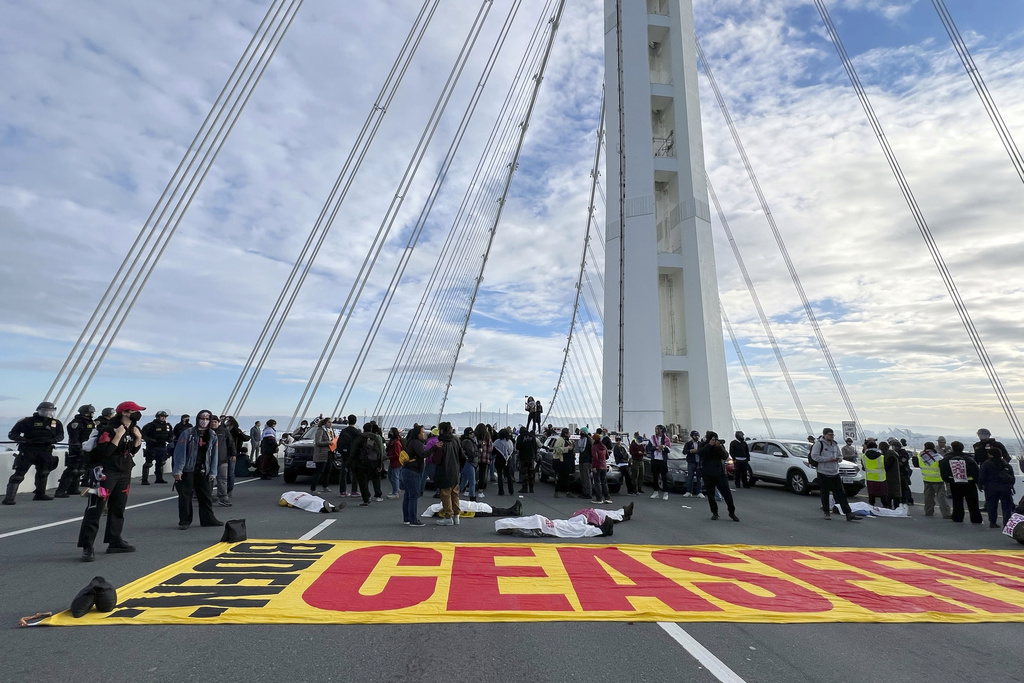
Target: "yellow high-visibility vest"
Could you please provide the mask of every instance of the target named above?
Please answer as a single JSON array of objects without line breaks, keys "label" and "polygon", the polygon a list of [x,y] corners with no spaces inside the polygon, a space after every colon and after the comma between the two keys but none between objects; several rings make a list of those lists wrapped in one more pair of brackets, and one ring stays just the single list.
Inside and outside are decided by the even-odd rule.
[{"label": "yellow high-visibility vest", "polygon": [[924,460],[919,455],[920,468],[923,480],[926,482],[940,482],[942,481],[939,464],[939,459],[937,459],[930,465],[926,464]]},{"label": "yellow high-visibility vest", "polygon": [[865,477],[867,481],[876,481],[881,482],[886,481],[884,462],[884,455],[874,459],[867,458],[865,454],[861,454],[861,459],[862,465],[865,471]]}]

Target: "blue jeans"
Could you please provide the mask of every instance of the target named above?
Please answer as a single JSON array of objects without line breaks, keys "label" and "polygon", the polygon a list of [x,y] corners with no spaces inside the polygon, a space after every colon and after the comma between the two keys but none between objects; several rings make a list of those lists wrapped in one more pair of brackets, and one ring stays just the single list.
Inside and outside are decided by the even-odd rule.
[{"label": "blue jeans", "polygon": [[432,463],[426,463],[424,466],[424,471],[421,476],[420,489],[420,495],[422,495],[425,489],[425,484],[428,477],[433,478],[436,472],[436,464]]},{"label": "blue jeans", "polygon": [[698,486],[697,475],[697,463],[688,461],[687,464],[686,487],[686,491],[692,495],[696,495],[700,493],[700,487]]},{"label": "blue jeans", "polygon": [[400,473],[404,492],[404,496],[402,505],[403,513],[403,522],[415,522],[417,519],[417,513],[418,501],[422,488],[421,480],[423,479],[420,472],[417,472],[408,468],[401,468],[398,472]]},{"label": "blue jeans", "polygon": [[398,468],[390,468],[388,471],[388,478],[392,488],[392,495],[398,495],[400,488],[401,471],[405,468]]},{"label": "blue jeans", "polygon": [[476,497],[476,468],[475,464],[467,462],[462,468],[460,484],[460,490],[463,488],[468,486],[469,492],[469,497],[472,499]]}]

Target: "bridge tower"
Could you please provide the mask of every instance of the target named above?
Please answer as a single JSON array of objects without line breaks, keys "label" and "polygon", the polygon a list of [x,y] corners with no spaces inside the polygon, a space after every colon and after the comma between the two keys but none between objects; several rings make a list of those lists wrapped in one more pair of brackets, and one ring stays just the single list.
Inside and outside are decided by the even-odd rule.
[{"label": "bridge tower", "polygon": [[715,429],[723,438],[733,432],[705,171],[698,88],[692,0],[605,0],[605,36],[607,159],[606,279],[603,387],[603,422],[609,427],[650,434],[657,423],[672,425],[679,431]]}]

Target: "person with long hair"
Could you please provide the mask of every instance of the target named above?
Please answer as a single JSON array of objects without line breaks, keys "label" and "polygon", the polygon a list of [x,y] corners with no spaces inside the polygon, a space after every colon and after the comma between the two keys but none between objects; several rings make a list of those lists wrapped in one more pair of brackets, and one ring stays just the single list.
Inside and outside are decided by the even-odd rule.
[{"label": "person with long hair", "polygon": [[400,455],[404,448],[399,429],[393,426],[388,432],[387,456],[389,463],[388,476],[389,482],[392,488],[392,492],[386,496],[389,499],[398,499],[401,485],[401,472],[402,466],[400,462]]},{"label": "person with long hair", "polygon": [[403,523],[415,527],[425,526],[418,518],[418,500],[422,491],[421,479],[423,472],[427,434],[422,425],[414,424],[407,437],[405,449],[409,460],[401,467],[402,485],[404,495],[402,507],[403,511]]}]

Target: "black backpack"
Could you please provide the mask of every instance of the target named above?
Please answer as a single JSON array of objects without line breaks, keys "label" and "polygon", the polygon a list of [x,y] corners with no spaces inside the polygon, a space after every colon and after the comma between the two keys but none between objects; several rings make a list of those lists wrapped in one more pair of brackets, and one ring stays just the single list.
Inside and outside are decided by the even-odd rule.
[{"label": "black backpack", "polygon": [[368,435],[363,441],[360,454],[363,461],[369,463],[377,463],[381,461],[381,454],[378,442],[374,437]]},{"label": "black backpack", "polygon": [[1013,485],[1016,483],[1016,478],[1011,466],[1005,462],[1000,465],[997,475],[999,483]]},{"label": "black backpack", "polygon": [[336,453],[340,456],[348,455],[351,449],[354,439],[350,429],[347,427],[340,432],[338,437]]}]

